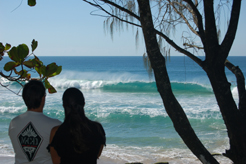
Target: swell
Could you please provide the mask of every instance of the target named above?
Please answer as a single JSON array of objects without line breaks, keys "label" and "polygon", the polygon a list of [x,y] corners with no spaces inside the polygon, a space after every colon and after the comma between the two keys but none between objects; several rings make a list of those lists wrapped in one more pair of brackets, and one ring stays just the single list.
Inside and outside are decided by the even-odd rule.
[{"label": "swell", "polygon": [[[62,80],[58,81],[52,81],[51,83],[56,87],[61,89],[65,89],[71,87],[75,87],[77,88],[90,90],[95,89],[99,89],[106,92],[154,92],[152,93],[157,92],[156,82],[140,81],[117,81],[97,80]],[[172,82],[171,85],[174,92],[191,93],[196,93],[200,94],[205,93],[212,93],[212,88],[205,85],[197,83],[179,82]]]}]

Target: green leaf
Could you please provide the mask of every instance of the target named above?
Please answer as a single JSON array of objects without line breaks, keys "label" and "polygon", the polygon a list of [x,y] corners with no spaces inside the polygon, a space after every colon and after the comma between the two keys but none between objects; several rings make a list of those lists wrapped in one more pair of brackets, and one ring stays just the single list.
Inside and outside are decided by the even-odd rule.
[{"label": "green leaf", "polygon": [[36,61],[36,67],[40,67],[44,64],[43,63],[41,60],[40,61],[38,57],[34,55],[35,59],[32,59]]},{"label": "green leaf", "polygon": [[31,46],[32,48],[32,52],[37,48],[38,44],[38,42],[33,39]]},{"label": "green leaf", "polygon": [[28,45],[22,44],[21,44],[16,47],[12,47],[8,53],[9,57],[14,61],[18,63],[22,63],[27,55],[29,54],[29,50],[27,46]]},{"label": "green leaf", "polygon": [[2,53],[5,49],[5,48],[1,42],[0,43],[0,53]]},{"label": "green leaf", "polygon": [[24,60],[23,65],[29,68],[34,68],[34,67],[36,63],[34,59],[34,61],[30,60],[26,61],[25,62]]},{"label": "green leaf", "polygon": [[18,56],[18,52],[16,47],[12,47],[10,51],[8,51],[8,54],[10,58],[11,59],[16,62],[19,62],[18,58],[19,60]]},{"label": "green leaf", "polygon": [[44,65],[40,67],[35,67],[35,69],[41,78],[41,75],[45,76],[45,72],[46,68]]},{"label": "green leaf", "polygon": [[56,70],[56,72],[55,72],[48,77],[52,77],[58,75],[59,75],[62,70],[62,66],[58,66]]},{"label": "green leaf", "polygon": [[35,6],[36,4],[36,0],[28,0],[28,5],[31,6]]},{"label": "green leaf", "polygon": [[47,79],[47,77],[44,81],[45,85],[45,88],[49,88],[51,85]]},{"label": "green leaf", "polygon": [[22,78],[26,78],[27,76],[27,71],[25,70],[23,70],[19,72],[20,77]]},{"label": "green leaf", "polygon": [[18,64],[14,62],[10,61],[12,62],[7,62],[4,67],[4,70],[8,72],[9,71],[16,67],[17,65],[18,67]]},{"label": "green leaf", "polygon": [[48,92],[51,93],[56,93],[57,92],[55,88],[51,85],[49,89],[48,87]]},{"label": "green leaf", "polygon": [[47,64],[46,70],[46,72],[45,76],[49,77],[57,71],[58,65],[57,67],[56,63],[52,63],[48,65]]},{"label": "green leaf", "polygon": [[40,71],[43,76],[46,76],[46,67],[44,65],[40,67]]},{"label": "green leaf", "polygon": [[4,50],[6,51],[10,49],[11,47],[11,45],[7,43],[5,46]]},{"label": "green leaf", "polygon": [[29,53],[29,49],[27,45],[23,44],[21,44],[17,46],[17,50],[19,58],[20,63],[22,63],[26,57],[27,57]]},{"label": "green leaf", "polygon": [[47,77],[44,82],[45,82],[45,88],[47,88],[49,93],[56,93],[57,92],[53,86],[51,85],[47,79]]}]

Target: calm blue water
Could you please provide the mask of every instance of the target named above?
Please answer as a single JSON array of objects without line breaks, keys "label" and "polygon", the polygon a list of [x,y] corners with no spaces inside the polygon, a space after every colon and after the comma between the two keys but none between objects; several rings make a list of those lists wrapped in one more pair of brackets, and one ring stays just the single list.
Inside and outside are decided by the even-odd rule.
[{"label": "calm blue water", "polygon": [[[106,158],[114,159],[131,162],[132,161],[143,161],[149,159],[153,161],[159,161],[163,158],[194,158],[191,154],[175,131],[171,122],[164,108],[153,78],[149,77],[147,71],[145,70],[142,57],[39,57],[46,64],[53,62],[63,66],[63,71],[59,76],[49,80],[57,89],[57,94],[48,94],[46,99],[45,114],[53,118],[64,119],[64,114],[61,102],[61,98],[65,89],[69,87],[78,87],[84,94],[86,101],[85,111],[87,116],[91,119],[101,122],[106,131],[107,141],[107,146],[104,150],[102,156]],[[175,95],[183,107],[191,123],[197,134],[207,148],[214,153],[223,153],[228,146],[228,141],[225,127],[216,102],[209,82],[204,71],[187,57],[171,57],[171,60],[167,62],[167,67],[170,77]],[[13,155],[13,150],[8,135],[8,126],[11,119],[27,110],[21,98],[0,86],[0,155]],[[246,76],[246,57],[230,57],[229,60],[240,67]],[[232,84],[231,88],[236,102],[238,101],[237,94],[237,89],[235,85],[235,78],[231,72],[226,70],[229,80]],[[10,84],[10,88],[16,91],[20,91],[17,84]],[[0,63],[0,70],[2,70],[2,64],[6,59]],[[4,79],[0,79],[5,84]]]}]

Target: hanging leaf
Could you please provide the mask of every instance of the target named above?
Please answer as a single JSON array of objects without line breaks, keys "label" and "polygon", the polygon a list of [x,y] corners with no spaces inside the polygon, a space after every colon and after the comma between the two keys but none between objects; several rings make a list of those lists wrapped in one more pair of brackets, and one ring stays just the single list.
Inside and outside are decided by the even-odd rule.
[{"label": "hanging leaf", "polygon": [[56,93],[57,92],[53,86],[51,85],[47,79],[47,77],[44,82],[45,82],[45,88],[47,88],[49,93]]},{"label": "hanging leaf", "polygon": [[34,61],[30,60],[26,61],[25,62],[24,60],[23,65],[29,68],[34,68],[34,67],[36,63],[34,59]]},{"label": "hanging leaf", "polygon": [[9,71],[16,67],[17,65],[18,67],[18,64],[14,62],[11,61],[11,62],[6,63],[4,67],[4,70],[8,72]]},{"label": "hanging leaf", "polygon": [[48,92],[52,94],[52,93],[56,93],[57,92],[55,88],[52,86],[49,88],[48,87]]},{"label": "hanging leaf", "polygon": [[36,5],[36,0],[28,0],[28,5],[31,6],[31,7]]}]

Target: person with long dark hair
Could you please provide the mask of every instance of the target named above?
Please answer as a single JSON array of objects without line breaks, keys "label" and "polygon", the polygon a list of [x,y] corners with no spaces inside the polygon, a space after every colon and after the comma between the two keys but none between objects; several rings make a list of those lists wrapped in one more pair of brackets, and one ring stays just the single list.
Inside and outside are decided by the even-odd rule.
[{"label": "person with long dark hair", "polygon": [[63,106],[65,111],[65,119],[63,123],[59,126],[54,127],[51,131],[50,139],[50,143],[49,147],[53,163],[56,164],[58,163],[63,164],[74,164],[79,163],[92,164],[96,164],[106,142],[105,132],[101,124],[97,122],[91,120],[86,117],[84,110],[85,100],[83,95],[81,91],[76,88],[68,88],[64,93],[62,98],[63,102]]}]

